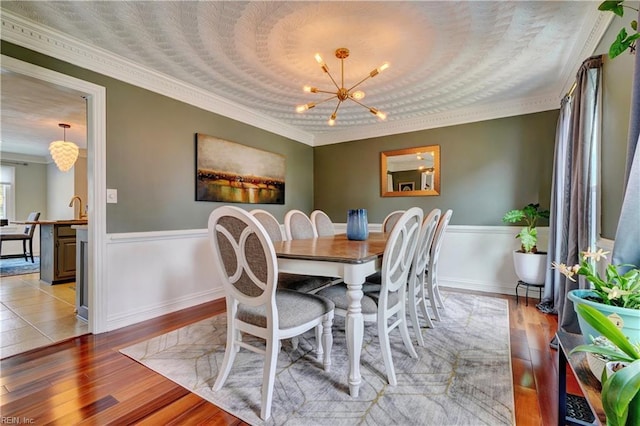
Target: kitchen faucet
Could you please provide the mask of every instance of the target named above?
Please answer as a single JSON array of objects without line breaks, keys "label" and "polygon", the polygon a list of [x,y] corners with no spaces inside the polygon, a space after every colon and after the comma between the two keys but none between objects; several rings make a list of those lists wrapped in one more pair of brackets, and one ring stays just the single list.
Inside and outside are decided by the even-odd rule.
[{"label": "kitchen faucet", "polygon": [[76,201],[77,200],[79,204],[78,215],[75,219],[82,219],[86,218],[86,214],[83,214],[82,211],[83,206],[81,197],[77,196],[73,196],[69,204],[69,208],[74,206],[74,201]]}]

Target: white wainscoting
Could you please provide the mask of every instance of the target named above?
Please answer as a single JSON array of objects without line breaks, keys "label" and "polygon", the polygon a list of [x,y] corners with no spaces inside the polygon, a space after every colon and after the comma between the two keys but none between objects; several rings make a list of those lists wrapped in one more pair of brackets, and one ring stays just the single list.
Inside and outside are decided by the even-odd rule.
[{"label": "white wainscoting", "polygon": [[[117,234],[107,235],[105,299],[107,330],[112,330],[202,303],[224,297],[223,289],[213,268],[207,230],[196,230]],[[512,251],[518,249],[518,241],[514,238],[520,228],[505,226],[460,226],[450,225],[447,230],[441,253],[440,274],[440,286],[514,295],[517,281],[512,261]],[[539,228],[541,247],[546,247],[548,228]],[[373,232],[381,230],[381,224],[371,224],[369,229]],[[336,232],[345,232],[346,224],[336,224]]]},{"label": "white wainscoting", "polygon": [[[439,281],[441,286],[487,292],[515,295],[515,287],[518,281],[513,264],[513,251],[520,248],[519,241],[515,237],[521,228],[508,226],[459,226],[450,225],[447,229],[440,255]],[[548,240],[548,227],[538,227],[538,246],[541,251],[546,251]]]},{"label": "white wainscoting", "polygon": [[106,304],[106,329],[112,330],[206,302],[225,297],[222,285],[218,280],[212,265],[212,255],[208,240],[207,229],[198,230],[118,234],[107,235],[106,254]]}]

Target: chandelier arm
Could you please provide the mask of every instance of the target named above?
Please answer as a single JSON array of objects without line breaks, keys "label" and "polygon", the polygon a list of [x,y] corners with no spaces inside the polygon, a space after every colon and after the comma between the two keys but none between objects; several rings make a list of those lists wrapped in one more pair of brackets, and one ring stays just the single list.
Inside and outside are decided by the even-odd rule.
[{"label": "chandelier arm", "polygon": [[350,92],[358,86],[370,78],[371,78],[371,75],[367,75],[367,76],[357,83],[348,89],[348,92]]},{"label": "chandelier arm", "polygon": [[333,115],[337,115],[337,112],[340,106],[343,101],[339,100],[338,101],[338,102],[334,111]]},{"label": "chandelier arm", "polygon": [[340,87],[335,80],[329,71],[327,69],[326,73],[329,77],[335,86],[339,91]]},{"label": "chandelier arm", "polygon": [[382,120],[386,120],[386,114],[383,112],[374,107],[370,107],[358,101],[351,97],[349,99],[363,107],[369,110],[369,112],[376,116],[377,117]]},{"label": "chandelier arm", "polygon": [[335,92],[331,91],[316,89],[317,90],[313,93],[325,93],[335,95],[337,96]]},{"label": "chandelier arm", "polygon": [[363,107],[369,110],[373,109],[372,108],[358,101],[352,97],[349,97],[349,99]]},{"label": "chandelier arm", "polygon": [[[333,94],[335,95],[330,97],[315,103],[316,106],[322,103],[324,103],[335,98],[337,98],[337,95]],[[331,93],[330,91],[329,93]]]}]

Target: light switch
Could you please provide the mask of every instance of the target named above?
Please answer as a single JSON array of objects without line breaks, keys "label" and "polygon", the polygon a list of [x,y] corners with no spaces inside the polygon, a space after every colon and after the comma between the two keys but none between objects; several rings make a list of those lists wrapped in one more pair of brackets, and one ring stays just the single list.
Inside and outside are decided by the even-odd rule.
[{"label": "light switch", "polygon": [[107,203],[117,203],[117,189],[107,189]]}]

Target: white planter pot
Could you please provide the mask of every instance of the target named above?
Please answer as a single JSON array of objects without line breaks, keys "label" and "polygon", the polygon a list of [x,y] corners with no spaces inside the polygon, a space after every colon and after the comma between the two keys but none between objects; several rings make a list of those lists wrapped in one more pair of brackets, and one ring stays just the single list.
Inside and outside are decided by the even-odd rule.
[{"label": "white planter pot", "polygon": [[547,262],[547,256],[545,252],[533,253],[523,253],[518,251],[514,251],[514,265],[516,274],[521,281],[530,284],[541,284],[545,283],[546,271],[548,267]]}]

